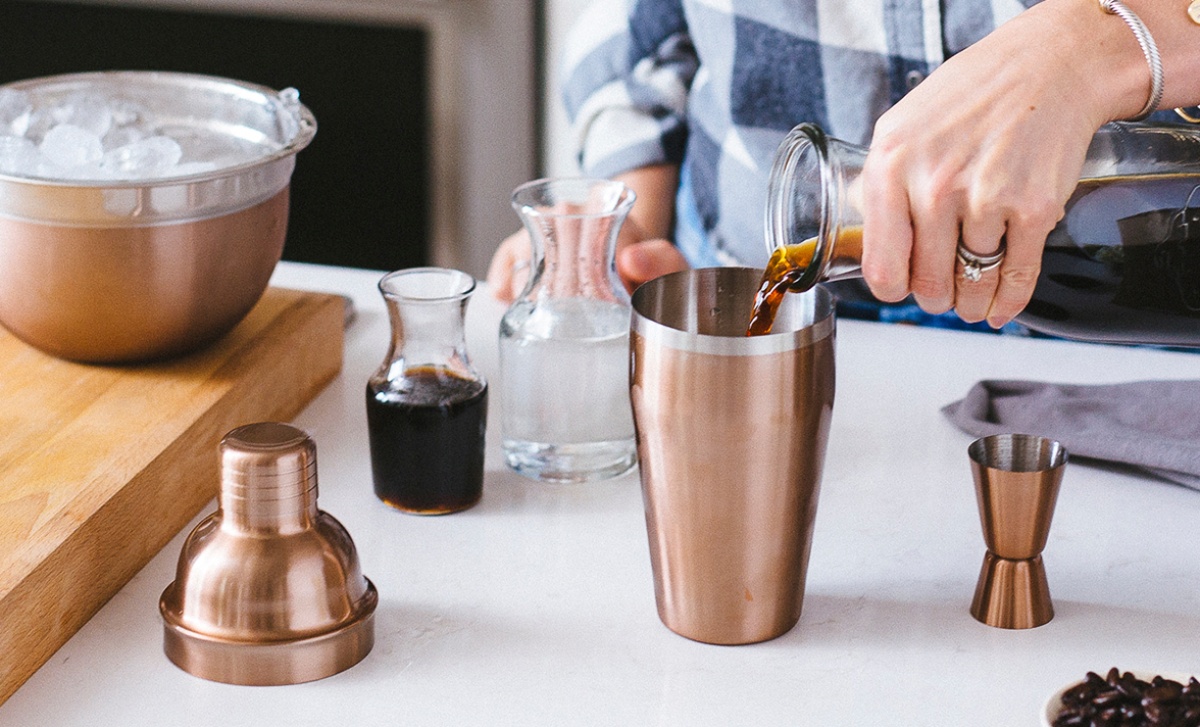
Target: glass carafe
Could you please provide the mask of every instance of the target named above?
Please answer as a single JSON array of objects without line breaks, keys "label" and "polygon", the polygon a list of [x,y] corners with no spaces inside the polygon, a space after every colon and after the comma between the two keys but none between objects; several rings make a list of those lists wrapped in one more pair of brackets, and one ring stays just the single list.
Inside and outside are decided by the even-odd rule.
[{"label": "glass carafe", "polygon": [[630,299],[615,271],[614,259],[617,234],[636,196],[621,182],[583,178],[535,180],[515,189],[511,202],[530,235],[532,253],[529,282],[502,318],[499,335],[503,449],[508,466],[520,474],[545,481],[579,482],[615,476],[627,471],[636,463],[636,445],[628,391]]},{"label": "glass carafe", "polygon": [[[1057,336],[1094,341],[1200,347],[1200,128],[1117,122],[1101,127],[1089,148],[1079,184],[1066,205],[1065,215],[1048,237],[1033,298],[1016,320],[1032,329]],[[862,218],[858,180],[868,149],[828,137],[816,126],[804,124],[793,129],[778,150],[771,174],[766,210],[766,236],[773,263],[795,268],[790,290],[806,290],[817,283],[861,276]]]},{"label": "glass carafe", "polygon": [[379,289],[388,307],[392,336],[384,361],[367,382],[366,401],[373,480],[377,497],[398,510],[416,514],[445,514],[467,509],[478,502],[482,493],[487,403],[487,382],[472,366],[467,355],[464,328],[466,305],[477,284],[471,276],[456,270],[437,268],[414,268],[389,273],[380,280]]}]

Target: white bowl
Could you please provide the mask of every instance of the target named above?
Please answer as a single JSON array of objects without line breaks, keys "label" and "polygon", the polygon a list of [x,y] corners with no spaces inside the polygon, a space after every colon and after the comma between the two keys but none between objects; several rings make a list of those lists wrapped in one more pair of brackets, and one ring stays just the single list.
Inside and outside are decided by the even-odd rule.
[{"label": "white bowl", "polygon": [[[1086,678],[1086,674],[1070,681],[1058,689],[1047,698],[1043,706],[1041,718],[1041,727],[1053,727],[1053,723],[1060,713],[1062,705],[1061,700],[1063,694],[1068,690],[1083,682]],[[1182,684],[1187,684],[1192,675],[1179,672],[1171,672],[1153,671],[1133,669],[1134,670],[1121,670],[1121,673],[1131,672],[1137,679],[1149,682],[1157,676],[1176,681]],[[1101,671],[1094,671],[1103,678],[1110,670],[1106,668]]]}]

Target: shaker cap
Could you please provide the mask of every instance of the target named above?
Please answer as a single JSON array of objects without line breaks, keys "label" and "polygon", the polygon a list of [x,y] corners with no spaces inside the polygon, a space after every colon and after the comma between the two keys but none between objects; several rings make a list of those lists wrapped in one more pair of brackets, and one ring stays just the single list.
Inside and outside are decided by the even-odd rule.
[{"label": "shaker cap", "polygon": [[191,674],[214,681],[245,685],[293,684],[323,678],[352,667],[365,657],[374,644],[374,613],[378,600],[376,589],[361,572],[353,541],[338,520],[316,508],[316,445],[304,431],[283,423],[263,422],[233,429],[221,440],[221,508],[201,522],[185,541],[174,581],[164,590],[159,605],[164,624],[164,652],[173,663]]}]

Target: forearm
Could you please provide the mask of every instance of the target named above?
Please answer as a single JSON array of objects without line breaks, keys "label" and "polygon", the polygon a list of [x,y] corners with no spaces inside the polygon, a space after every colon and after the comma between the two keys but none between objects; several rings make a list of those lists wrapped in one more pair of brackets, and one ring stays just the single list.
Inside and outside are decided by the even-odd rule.
[{"label": "forearm", "polygon": [[[1106,13],[1096,0],[1044,0],[1017,20],[1037,20],[1044,30],[1059,35],[1053,41],[1057,50],[1065,55],[1062,65],[1076,68],[1089,92],[1087,96],[1100,122],[1130,118],[1143,108],[1150,93],[1150,69],[1132,30],[1120,17]],[[1124,0],[1125,4],[1145,23],[1160,52],[1164,71],[1164,92],[1161,108],[1200,104],[1200,25],[1191,21],[1187,14],[1188,0]]]},{"label": "forearm", "polygon": [[623,182],[635,192],[637,199],[625,224],[636,231],[639,240],[659,238],[672,239],[675,197],[679,178],[679,166],[672,164],[658,164],[638,168],[616,175],[615,179]]},{"label": "forearm", "polygon": [[[1195,105],[1200,102],[1200,25],[1192,21],[1187,14],[1188,0],[1126,0],[1126,5],[1138,15],[1147,26],[1157,45],[1161,55],[1164,69],[1164,94],[1162,104],[1163,108]],[[1130,32],[1130,39],[1137,54],[1141,53]],[[1144,81],[1144,88],[1148,88],[1148,81]]]},{"label": "forearm", "polygon": [[619,235],[616,265],[619,274],[631,292],[640,284],[662,275],[687,268],[689,264],[672,242],[675,198],[679,176],[679,166],[672,164],[654,164],[633,169],[614,176],[635,191],[637,198]]}]

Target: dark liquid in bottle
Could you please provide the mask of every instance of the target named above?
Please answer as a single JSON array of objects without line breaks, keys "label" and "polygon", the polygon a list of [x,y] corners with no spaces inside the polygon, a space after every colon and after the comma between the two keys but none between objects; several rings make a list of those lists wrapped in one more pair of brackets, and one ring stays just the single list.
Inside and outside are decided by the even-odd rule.
[{"label": "dark liquid in bottle", "polygon": [[446,514],[466,509],[479,502],[482,492],[487,400],[487,387],[483,382],[463,378],[441,368],[423,367],[406,371],[404,389],[395,391],[368,385],[366,399],[372,469],[375,493],[384,502],[403,511],[420,514]]},{"label": "dark liquid in bottle", "polygon": [[1033,298],[1018,320],[1031,328],[1051,335],[1107,342],[1200,347],[1200,183],[1199,177],[1161,175],[1084,180],[1067,204],[1067,215],[1048,237]]}]

